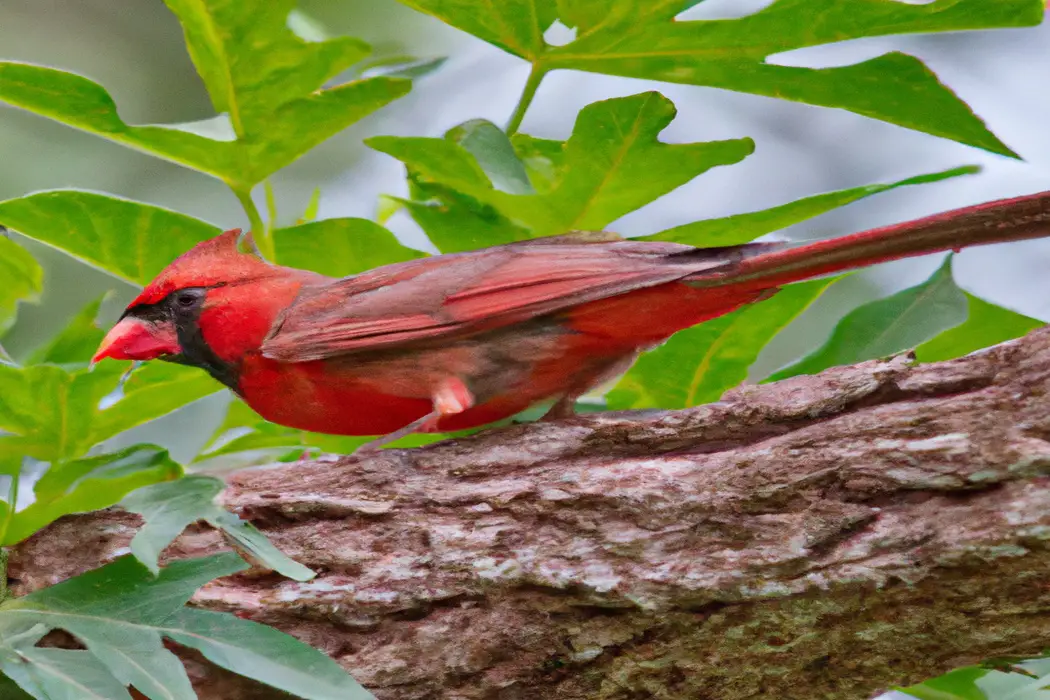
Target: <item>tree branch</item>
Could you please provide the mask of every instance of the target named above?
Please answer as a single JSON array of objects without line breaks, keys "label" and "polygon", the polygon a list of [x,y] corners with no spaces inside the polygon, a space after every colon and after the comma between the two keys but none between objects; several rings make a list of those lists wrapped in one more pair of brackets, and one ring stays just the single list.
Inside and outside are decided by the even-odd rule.
[{"label": "tree branch", "polygon": [[[716,404],[675,412],[593,414],[566,422],[517,426],[415,450],[390,450],[371,460],[344,459],[244,471],[232,476],[226,504],[252,519],[286,552],[321,573],[305,585],[257,571],[208,584],[193,600],[197,605],[227,610],[277,626],[331,654],[382,700],[525,698],[623,700],[638,698],[858,698],[896,683],[907,684],[992,655],[1039,653],[1045,643],[1050,607],[1050,329],[1039,329],[1027,337],[957,361],[912,367],[905,356],[733,391]],[[136,517],[114,510],[63,519],[11,553],[12,589],[20,595],[121,555],[136,527]],[[267,698],[267,690],[191,660],[202,699]],[[204,529],[182,536],[168,556],[199,555],[225,546],[218,535]]]}]

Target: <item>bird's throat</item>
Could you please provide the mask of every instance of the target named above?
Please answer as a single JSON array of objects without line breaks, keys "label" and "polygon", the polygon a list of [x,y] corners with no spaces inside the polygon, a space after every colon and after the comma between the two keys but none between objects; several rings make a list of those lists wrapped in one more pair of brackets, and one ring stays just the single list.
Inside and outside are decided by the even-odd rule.
[{"label": "bird's throat", "polygon": [[197,367],[204,370],[215,379],[236,393],[238,392],[239,378],[239,372],[237,366],[220,358],[208,344],[204,338],[196,318],[179,319],[176,323],[176,331],[179,344],[182,350],[182,355],[170,357],[169,361]]}]

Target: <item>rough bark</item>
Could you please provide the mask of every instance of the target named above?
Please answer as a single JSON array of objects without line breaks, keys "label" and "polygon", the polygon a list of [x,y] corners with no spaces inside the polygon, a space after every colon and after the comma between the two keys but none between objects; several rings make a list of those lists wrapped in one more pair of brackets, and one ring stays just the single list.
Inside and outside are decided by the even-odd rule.
[{"label": "rough bark", "polygon": [[[320,572],[316,580],[299,584],[259,570],[207,585],[193,602],[272,624],[326,651],[383,700],[443,699],[826,698],[863,698],[891,684],[912,682],[991,655],[1038,653],[1050,637],[1050,479],[1050,328],[952,363],[915,366],[905,356],[732,391],[719,403],[676,412],[592,415],[565,422],[516,426],[416,450],[393,450],[366,461],[352,458],[243,471],[231,477],[226,503],[259,525],[284,551]],[[135,516],[114,510],[64,519],[18,548],[10,566],[17,593],[45,586],[124,553],[136,525]],[[190,659],[202,699],[275,698],[270,690]],[[225,546],[215,534],[203,529],[183,535],[168,556],[198,555]]]}]

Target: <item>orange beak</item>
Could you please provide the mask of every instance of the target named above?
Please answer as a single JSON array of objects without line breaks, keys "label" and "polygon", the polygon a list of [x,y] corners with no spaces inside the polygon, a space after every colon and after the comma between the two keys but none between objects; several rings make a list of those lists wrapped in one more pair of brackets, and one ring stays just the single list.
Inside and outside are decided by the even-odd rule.
[{"label": "orange beak", "polygon": [[158,325],[132,317],[126,317],[117,323],[105,336],[91,362],[95,363],[106,358],[143,361],[153,359],[163,355],[174,355],[182,352],[173,328],[168,324]]}]

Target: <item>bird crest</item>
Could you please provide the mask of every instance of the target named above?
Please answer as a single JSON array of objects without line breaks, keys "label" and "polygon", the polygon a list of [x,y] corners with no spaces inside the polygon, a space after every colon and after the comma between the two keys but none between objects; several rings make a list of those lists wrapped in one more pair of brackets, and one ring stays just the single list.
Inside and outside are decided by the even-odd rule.
[{"label": "bird crest", "polygon": [[250,232],[243,234],[241,229],[232,229],[199,243],[175,259],[150,282],[130,306],[144,305],[157,303],[173,291],[190,287],[206,287],[237,282],[260,277],[272,271],[272,265],[263,259],[256,248]]}]

